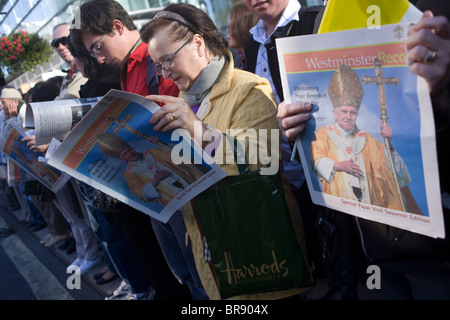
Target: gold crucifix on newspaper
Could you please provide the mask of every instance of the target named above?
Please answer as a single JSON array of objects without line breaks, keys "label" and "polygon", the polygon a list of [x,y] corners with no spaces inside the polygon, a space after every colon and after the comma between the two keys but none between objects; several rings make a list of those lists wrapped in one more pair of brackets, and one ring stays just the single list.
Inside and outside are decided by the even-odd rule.
[{"label": "gold crucifix on newspaper", "polygon": [[[384,124],[388,122],[387,106],[385,89],[385,85],[398,85],[400,81],[398,78],[392,77],[383,77],[382,66],[381,62],[377,57],[374,61],[375,77],[369,76],[364,76],[361,81],[365,84],[376,84],[378,88],[378,95],[380,115],[380,119],[382,124]],[[399,184],[397,176],[395,169],[393,158],[391,152],[391,145],[389,140],[386,136],[384,139],[385,146],[388,151],[388,160],[390,164],[393,171],[394,180],[396,185],[397,190],[402,204],[403,211],[406,211],[406,207],[404,201]]]},{"label": "gold crucifix on newspaper", "polygon": [[114,134],[118,134],[122,129],[126,129],[130,132],[137,136],[144,138],[147,138],[147,136],[143,134],[129,125],[128,122],[132,119],[132,115],[127,115],[124,120],[120,120],[116,118],[110,117],[107,119],[117,124],[117,126],[113,131]]},{"label": "gold crucifix on newspaper", "polygon": [[[133,134],[139,137],[146,139],[150,138],[150,136],[146,135],[132,127],[127,123],[132,119],[132,115],[127,115],[123,120],[117,119],[119,118],[108,117],[108,120],[117,124],[117,126],[113,131],[114,134],[118,134],[122,129],[126,129],[127,130]],[[171,149],[171,147],[169,144],[162,142],[158,140],[157,144],[165,148],[167,148]]]}]

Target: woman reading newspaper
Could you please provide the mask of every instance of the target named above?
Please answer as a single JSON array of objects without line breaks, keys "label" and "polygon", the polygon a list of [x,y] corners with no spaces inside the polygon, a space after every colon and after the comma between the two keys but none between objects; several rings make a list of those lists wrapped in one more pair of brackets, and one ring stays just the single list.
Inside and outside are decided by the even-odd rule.
[{"label": "woman reading newspaper", "polygon": [[[149,53],[156,65],[156,72],[164,77],[173,80],[181,91],[180,98],[165,96],[147,96],[148,99],[164,105],[153,116],[149,123],[155,124],[154,129],[163,132],[180,128],[187,130],[193,139],[206,150],[211,144],[216,146],[211,154],[219,165],[230,175],[238,175],[239,171],[235,163],[228,164],[222,157],[221,148],[225,143],[225,134],[235,129],[235,137],[245,146],[247,151],[254,147],[258,150],[271,147],[270,143],[250,138],[246,143],[244,136],[249,129],[257,130],[262,129],[271,131],[278,128],[276,117],[276,103],[269,82],[253,74],[234,68],[233,59],[226,42],[209,17],[201,10],[187,4],[181,3],[168,6],[140,31],[143,40],[149,44]],[[199,228],[194,220],[191,205],[186,205],[183,209],[183,213],[200,277],[210,299],[221,299],[208,265],[203,258],[202,250],[203,246]],[[301,293],[304,289],[292,289],[259,294],[251,297],[261,299],[286,297]],[[283,185],[290,210],[299,216],[298,207],[284,180]],[[251,154],[246,152],[252,170],[263,167],[262,163],[254,161]],[[302,234],[302,228],[297,226],[296,231]],[[277,130],[277,149],[280,138]],[[248,294],[240,298],[249,298]],[[275,161],[279,164],[278,156]]]}]

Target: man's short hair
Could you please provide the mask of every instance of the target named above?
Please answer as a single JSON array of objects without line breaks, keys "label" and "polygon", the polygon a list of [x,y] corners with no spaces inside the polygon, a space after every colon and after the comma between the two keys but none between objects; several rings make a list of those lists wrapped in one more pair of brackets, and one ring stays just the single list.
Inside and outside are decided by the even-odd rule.
[{"label": "man's short hair", "polygon": [[129,30],[137,30],[137,28],[128,12],[117,1],[111,0],[91,0],[86,2],[80,7],[79,12],[75,16],[80,20],[80,28],[71,29],[70,34],[71,42],[77,47],[83,47],[81,37],[83,33],[89,33],[95,35],[102,35],[111,33],[113,28],[113,20],[119,20]]},{"label": "man's short hair", "polygon": [[69,26],[67,23],[63,22],[64,23],[60,23],[54,26],[53,29],[53,33],[58,27],[62,26],[66,25],[64,26]]}]

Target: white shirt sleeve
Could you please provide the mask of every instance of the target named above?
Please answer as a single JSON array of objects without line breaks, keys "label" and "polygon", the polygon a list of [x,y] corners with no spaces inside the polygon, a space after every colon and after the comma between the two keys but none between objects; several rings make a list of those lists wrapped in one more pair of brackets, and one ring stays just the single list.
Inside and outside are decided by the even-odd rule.
[{"label": "white shirt sleeve", "polygon": [[323,157],[318,159],[314,162],[314,170],[318,176],[324,179],[329,183],[333,180],[335,171],[333,169],[334,161],[328,158]]},{"label": "white shirt sleeve", "polygon": [[150,183],[149,183],[145,185],[142,190],[142,199],[146,202],[151,202],[161,197],[161,196],[157,189]]}]

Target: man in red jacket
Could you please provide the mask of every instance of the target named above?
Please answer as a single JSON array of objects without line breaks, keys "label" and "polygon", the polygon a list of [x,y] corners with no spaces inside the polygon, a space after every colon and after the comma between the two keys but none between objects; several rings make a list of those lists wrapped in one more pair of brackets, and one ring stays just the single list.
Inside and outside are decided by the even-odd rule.
[{"label": "man in red jacket", "polygon": [[[140,34],[132,19],[124,9],[115,1],[109,1],[89,1],[80,11],[81,29],[72,29],[70,33],[71,40],[76,47],[84,47],[97,59],[100,64],[105,63],[119,66],[122,70],[121,77],[121,82],[122,90],[128,92],[146,96],[152,94],[169,95],[178,96],[179,89],[171,81],[159,76],[155,74],[155,66],[148,53],[148,45],[140,40]],[[99,18],[100,15],[106,19],[102,22]]]}]

